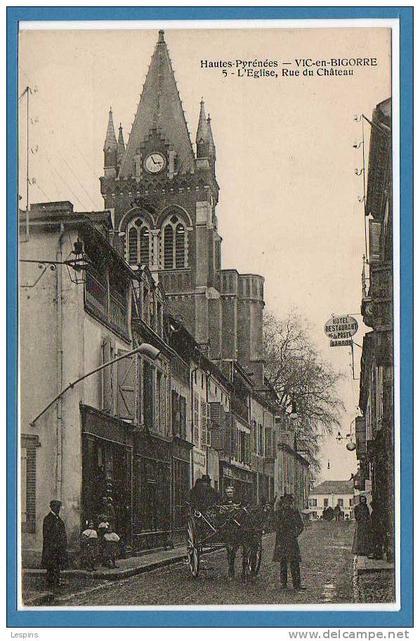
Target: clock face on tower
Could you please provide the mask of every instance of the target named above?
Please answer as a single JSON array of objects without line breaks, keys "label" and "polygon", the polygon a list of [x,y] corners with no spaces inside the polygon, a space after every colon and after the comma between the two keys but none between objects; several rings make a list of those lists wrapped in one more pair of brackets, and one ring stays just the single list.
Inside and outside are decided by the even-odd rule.
[{"label": "clock face on tower", "polygon": [[144,162],[144,166],[147,171],[151,173],[157,173],[163,170],[166,164],[166,160],[164,156],[159,152],[151,152],[146,158]]}]

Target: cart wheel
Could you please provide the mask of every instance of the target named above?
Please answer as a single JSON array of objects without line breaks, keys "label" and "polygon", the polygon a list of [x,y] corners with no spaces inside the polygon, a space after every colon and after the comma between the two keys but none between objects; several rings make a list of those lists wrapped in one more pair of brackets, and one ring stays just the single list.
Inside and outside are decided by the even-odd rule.
[{"label": "cart wheel", "polygon": [[200,551],[198,545],[196,530],[195,525],[192,519],[189,519],[187,526],[187,552],[188,562],[192,576],[195,578],[199,575],[200,562]]},{"label": "cart wheel", "polygon": [[257,575],[260,569],[262,558],[262,543],[260,539],[255,545],[251,546],[248,552],[248,571],[250,575],[255,576]]}]

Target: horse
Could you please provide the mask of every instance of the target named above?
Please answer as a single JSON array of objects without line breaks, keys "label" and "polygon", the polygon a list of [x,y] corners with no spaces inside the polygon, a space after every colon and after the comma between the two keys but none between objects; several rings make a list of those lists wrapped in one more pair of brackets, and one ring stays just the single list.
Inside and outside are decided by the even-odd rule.
[{"label": "horse", "polygon": [[256,507],[236,505],[229,505],[227,506],[221,506],[221,514],[226,515],[226,520],[220,526],[227,553],[228,569],[228,578],[233,579],[235,575],[235,563],[237,552],[241,547],[242,555],[242,580],[245,581],[250,577],[254,578],[258,572],[261,559],[261,539],[266,518],[266,509],[261,507]]}]

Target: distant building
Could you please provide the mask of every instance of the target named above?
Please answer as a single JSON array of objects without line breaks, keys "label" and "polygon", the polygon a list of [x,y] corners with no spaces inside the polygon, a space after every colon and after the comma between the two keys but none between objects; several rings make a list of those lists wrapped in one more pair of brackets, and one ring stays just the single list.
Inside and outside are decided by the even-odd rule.
[{"label": "distant building", "polygon": [[354,515],[354,485],[353,478],[349,480],[338,480],[325,481],[311,489],[309,496],[309,507],[312,518],[321,518],[324,510],[329,507],[334,508],[338,505],[344,513],[344,516],[353,519]]}]

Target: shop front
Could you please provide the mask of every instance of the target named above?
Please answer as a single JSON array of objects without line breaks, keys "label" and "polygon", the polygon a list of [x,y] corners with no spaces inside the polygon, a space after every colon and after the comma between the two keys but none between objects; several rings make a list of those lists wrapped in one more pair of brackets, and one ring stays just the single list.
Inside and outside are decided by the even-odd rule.
[{"label": "shop front", "polygon": [[251,503],[255,502],[254,491],[255,481],[254,476],[255,476],[254,472],[241,468],[232,463],[223,460],[220,464],[220,487],[222,495],[228,486],[233,486],[235,490],[235,495],[238,500],[244,503]]},{"label": "shop front", "polygon": [[93,520],[96,526],[104,515],[112,520],[112,525],[126,546],[131,545],[132,529],[132,466],[133,454],[132,429],[130,425],[86,405],[81,405],[82,427],[82,495],[81,525],[83,529],[87,521]]},{"label": "shop front", "polygon": [[174,537],[178,538],[184,536],[185,528],[187,517],[187,504],[191,487],[191,455],[193,444],[175,436],[172,446],[172,472],[173,486],[172,490],[173,502],[173,523]]},{"label": "shop front", "polygon": [[171,515],[172,477],[172,442],[146,431],[136,432],[134,444],[133,477],[133,545],[136,550],[140,550],[172,545],[172,520]]}]

